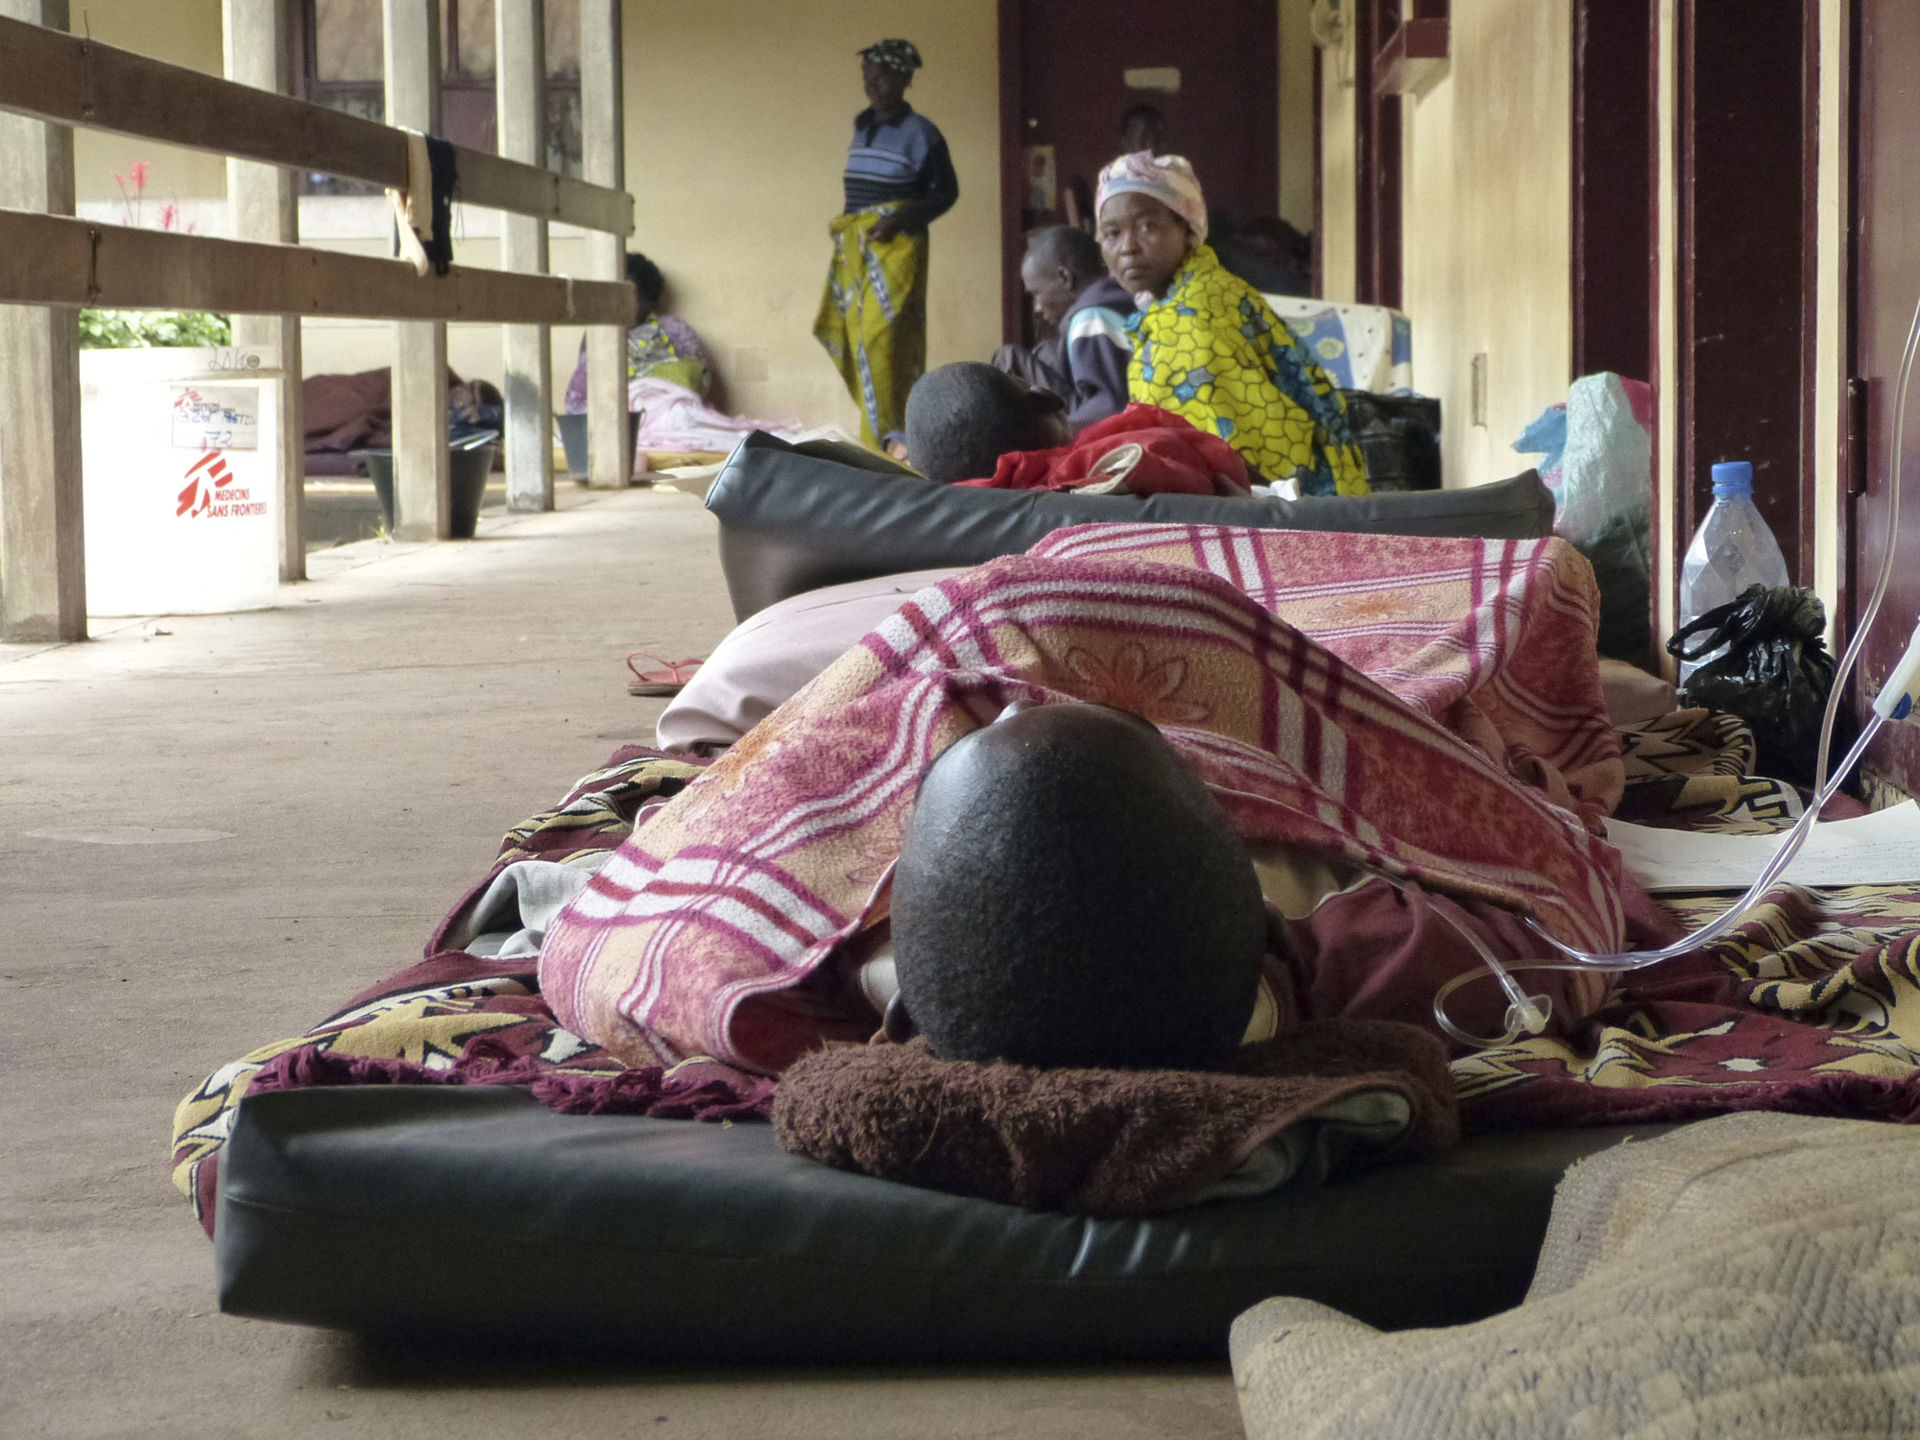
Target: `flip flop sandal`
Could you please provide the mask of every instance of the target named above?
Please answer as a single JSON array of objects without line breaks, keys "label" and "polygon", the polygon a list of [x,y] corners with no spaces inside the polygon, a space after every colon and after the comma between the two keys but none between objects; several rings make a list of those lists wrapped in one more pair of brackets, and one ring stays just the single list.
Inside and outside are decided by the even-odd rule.
[{"label": "flip flop sandal", "polygon": [[[627,685],[630,695],[646,697],[661,697],[676,695],[703,663],[698,657],[669,661],[645,651],[635,651],[626,656],[626,664],[635,678]],[[651,661],[657,668],[644,669],[636,664],[637,660]]]}]

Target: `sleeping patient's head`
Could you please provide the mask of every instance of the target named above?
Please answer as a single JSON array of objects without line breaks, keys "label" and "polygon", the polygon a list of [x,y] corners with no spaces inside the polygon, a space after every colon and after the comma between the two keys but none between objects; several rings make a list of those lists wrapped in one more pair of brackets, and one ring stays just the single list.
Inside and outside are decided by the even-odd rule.
[{"label": "sleeping patient's head", "polygon": [[1063,403],[1049,392],[1037,390],[990,364],[960,361],[928,372],[913,386],[904,415],[910,463],[926,478],[946,483],[992,477],[1000,456],[1009,452],[1047,449],[1066,444],[1070,438]]},{"label": "sleeping patient's head", "polygon": [[923,777],[894,877],[891,921],[902,1008],[938,1058],[1049,1067],[1211,1069],[1233,1055],[1252,1014],[1266,934],[1264,906],[1253,864],[1214,797],[1151,724],[1096,704],[1065,704],[1026,709],[967,736],[944,752]]}]

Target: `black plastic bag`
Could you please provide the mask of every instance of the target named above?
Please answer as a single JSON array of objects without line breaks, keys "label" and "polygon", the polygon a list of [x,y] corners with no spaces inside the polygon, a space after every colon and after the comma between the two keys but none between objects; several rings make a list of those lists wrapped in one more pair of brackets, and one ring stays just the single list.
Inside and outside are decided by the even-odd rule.
[{"label": "black plastic bag", "polygon": [[1342,390],[1350,428],[1363,456],[1370,489],[1377,491],[1428,490],[1442,488],[1440,445],[1441,405],[1437,398],[1414,395],[1386,395],[1356,390]]},{"label": "black plastic bag", "polygon": [[[1726,648],[1690,674],[1680,692],[1681,705],[1730,712],[1745,721],[1756,737],[1759,773],[1809,786],[1814,776],[1820,727],[1833,683],[1836,662],[1824,645],[1825,616],[1823,604],[1810,588],[1752,585],[1732,602],[1704,613],[1666,642],[1669,653],[1688,663]],[[1836,720],[1835,748],[1849,739],[1839,732],[1853,728],[1844,714]]]}]

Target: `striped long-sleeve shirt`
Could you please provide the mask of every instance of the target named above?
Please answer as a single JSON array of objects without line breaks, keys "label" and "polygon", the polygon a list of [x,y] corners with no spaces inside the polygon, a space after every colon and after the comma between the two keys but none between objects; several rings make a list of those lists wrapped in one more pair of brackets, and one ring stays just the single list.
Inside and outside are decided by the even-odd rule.
[{"label": "striped long-sleeve shirt", "polygon": [[846,213],[851,213],[889,201],[908,200],[918,205],[918,223],[932,222],[952,207],[958,197],[958,183],[944,137],[932,122],[905,105],[900,112],[885,120],[878,119],[870,107],[856,118],[844,179]]}]

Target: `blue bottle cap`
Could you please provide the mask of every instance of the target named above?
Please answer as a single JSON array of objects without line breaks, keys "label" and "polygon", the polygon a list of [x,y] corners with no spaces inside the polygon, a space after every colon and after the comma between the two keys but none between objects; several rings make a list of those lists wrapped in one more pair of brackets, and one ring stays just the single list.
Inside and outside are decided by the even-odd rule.
[{"label": "blue bottle cap", "polygon": [[1715,496],[1740,496],[1751,497],[1753,489],[1753,470],[1750,462],[1741,461],[1715,463],[1711,468],[1712,485]]}]

